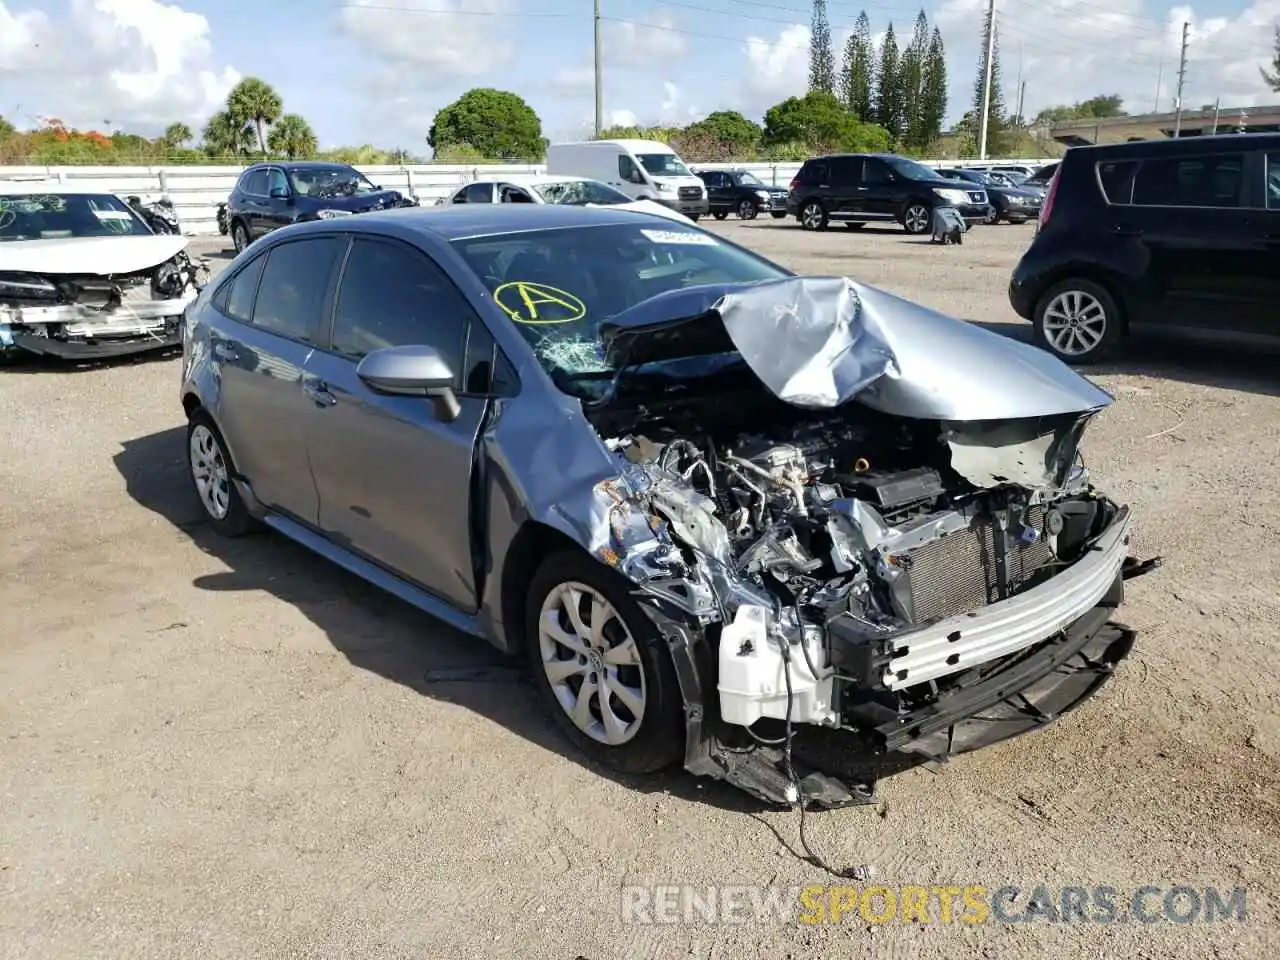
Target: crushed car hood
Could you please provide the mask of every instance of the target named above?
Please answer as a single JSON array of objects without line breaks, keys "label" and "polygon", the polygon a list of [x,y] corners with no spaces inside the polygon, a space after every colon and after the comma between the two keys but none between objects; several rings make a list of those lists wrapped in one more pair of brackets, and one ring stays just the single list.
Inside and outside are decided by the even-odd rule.
[{"label": "crushed car hood", "polygon": [[951,421],[1007,420],[1096,411],[1112,403],[1111,396],[1046,352],[852,280],[835,277],[795,277],[757,283],[693,286],[645,300],[601,327],[607,362],[616,367],[736,351],[760,380],[780,399],[804,408],[831,408],[853,400],[878,411],[905,417]]},{"label": "crushed car hood", "polygon": [[0,242],[0,271],[42,274],[90,274],[103,276],[126,274],[154,267],[172,258],[187,246],[188,239],[179,235],[139,235],[133,236],[81,237]]}]

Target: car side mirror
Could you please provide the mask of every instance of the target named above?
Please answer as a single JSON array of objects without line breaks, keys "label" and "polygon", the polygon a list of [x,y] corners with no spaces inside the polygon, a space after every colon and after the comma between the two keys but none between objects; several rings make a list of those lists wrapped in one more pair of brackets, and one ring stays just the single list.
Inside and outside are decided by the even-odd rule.
[{"label": "car side mirror", "polygon": [[287,188],[278,187],[270,188],[269,195],[270,199],[288,199],[290,195]]},{"label": "car side mirror", "polygon": [[356,375],[373,391],[384,395],[432,398],[435,416],[443,422],[452,422],[460,415],[461,409],[453,388],[455,377],[448,364],[434,347],[423,345],[410,345],[386,348],[369,353],[357,364]]}]

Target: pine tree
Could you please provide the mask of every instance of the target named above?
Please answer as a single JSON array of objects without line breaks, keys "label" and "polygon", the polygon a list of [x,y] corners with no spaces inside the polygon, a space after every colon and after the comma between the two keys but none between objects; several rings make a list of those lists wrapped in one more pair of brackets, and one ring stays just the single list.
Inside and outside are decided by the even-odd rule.
[{"label": "pine tree", "polygon": [[1006,125],[1006,110],[1001,84],[998,38],[998,30],[989,13],[984,17],[984,21],[973,105],[973,133],[977,150],[981,149],[981,127],[983,111],[985,80],[987,65],[987,37],[992,38],[990,97],[987,112],[987,154],[998,153]]},{"label": "pine tree", "polygon": [[898,140],[901,135],[903,126],[903,114],[902,91],[900,83],[900,72],[899,51],[892,23],[890,23],[881,44],[879,68],[877,74],[874,109],[876,122],[887,130],[894,141]]},{"label": "pine tree", "polygon": [[921,149],[926,149],[938,139],[941,133],[948,103],[947,73],[944,44],[940,30],[934,27],[927,51],[922,76],[921,111],[921,138],[923,142]]},{"label": "pine tree", "polygon": [[871,28],[868,16],[864,9],[860,14],[846,45],[841,77],[841,97],[846,107],[859,121],[873,122],[872,95],[875,51],[871,36]]},{"label": "pine tree", "polygon": [[1271,70],[1259,67],[1262,78],[1273,92],[1280,93],[1280,26],[1276,26],[1274,31],[1273,54],[1270,65]]},{"label": "pine tree", "polygon": [[904,124],[903,143],[910,149],[922,151],[928,144],[923,124],[922,100],[923,84],[923,73],[929,45],[929,25],[927,16],[922,9],[916,19],[911,40],[903,54],[899,70],[899,85],[904,111]]},{"label": "pine tree", "polygon": [[814,0],[812,9],[809,84],[809,92],[835,93],[835,72],[830,29],[827,15],[826,0]]}]

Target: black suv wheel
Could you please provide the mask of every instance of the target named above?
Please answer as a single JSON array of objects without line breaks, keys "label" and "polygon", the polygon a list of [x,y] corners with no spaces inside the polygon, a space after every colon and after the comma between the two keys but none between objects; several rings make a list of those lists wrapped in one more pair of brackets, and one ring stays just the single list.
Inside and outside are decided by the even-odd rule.
[{"label": "black suv wheel", "polygon": [[827,213],[821,202],[817,200],[810,200],[803,204],[800,211],[799,219],[803,229],[811,231],[826,230],[829,221]]}]

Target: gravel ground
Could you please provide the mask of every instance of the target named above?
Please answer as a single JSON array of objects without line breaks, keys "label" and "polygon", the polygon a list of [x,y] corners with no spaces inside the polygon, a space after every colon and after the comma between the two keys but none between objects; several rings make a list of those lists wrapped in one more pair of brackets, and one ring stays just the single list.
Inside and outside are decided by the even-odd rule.
[{"label": "gravel ground", "polygon": [[[935,768],[920,768],[881,782],[880,805],[809,816],[808,840],[835,865],[872,863],[879,883],[1115,887],[1123,900],[1142,885],[1247,888],[1246,922],[871,924],[853,911],[838,924],[786,922],[623,924],[620,888],[635,884],[801,885],[839,883],[799,858],[796,814],[760,810],[732,789],[681,774],[624,780],[583,765],[539,712],[530,689],[490,653],[271,534],[223,543],[203,532],[185,477],[177,360],[130,361],[81,370],[23,364],[0,373],[0,611],[0,955],[6,958],[509,957],[605,960],[618,957],[1224,957],[1277,955],[1280,845],[1280,546],[1280,410],[1274,360],[1144,343],[1123,361],[1090,372],[1117,400],[1090,430],[1085,451],[1098,482],[1136,511],[1136,553],[1165,555],[1165,568],[1132,584],[1122,618],[1140,631],[1136,652],[1100,696],[1044,731]],[[979,227],[960,248],[931,246],[894,230],[806,234],[787,224],[727,221],[712,228],[803,271],[846,274],[1018,336],[1026,330],[1008,308],[1004,285],[1032,227]],[[490,667],[479,682],[435,682],[430,670]]]}]

